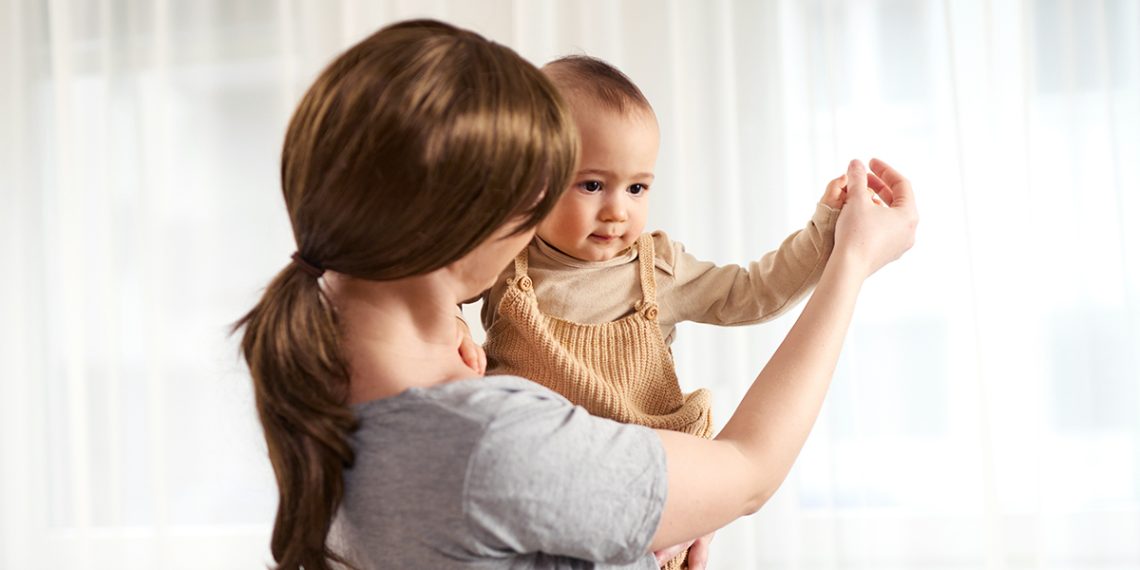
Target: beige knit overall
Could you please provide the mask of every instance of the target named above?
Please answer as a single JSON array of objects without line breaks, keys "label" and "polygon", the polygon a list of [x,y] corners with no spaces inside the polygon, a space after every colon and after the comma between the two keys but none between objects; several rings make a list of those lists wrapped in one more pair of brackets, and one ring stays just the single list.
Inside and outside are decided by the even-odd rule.
[{"label": "beige knit overall", "polygon": [[[580,324],[541,314],[528,272],[528,256],[526,248],[514,259],[515,275],[510,281],[497,309],[499,316],[488,332],[484,347],[488,361],[487,374],[510,374],[530,379],[558,392],[594,415],[655,428],[679,431],[708,438],[712,430],[709,392],[703,388],[684,396],[681,392],[670,351],[656,321],[658,313],[654,272],[654,246],[651,234],[642,234],[637,241],[642,300],[635,304],[633,313],[615,321],[598,324]],[[685,552],[664,566],[671,570],[687,568]]]}]

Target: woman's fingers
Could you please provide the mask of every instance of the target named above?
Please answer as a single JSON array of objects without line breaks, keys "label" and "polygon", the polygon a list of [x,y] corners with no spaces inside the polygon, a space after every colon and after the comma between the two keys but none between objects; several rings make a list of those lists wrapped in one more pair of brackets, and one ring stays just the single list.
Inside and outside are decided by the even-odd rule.
[{"label": "woman's fingers", "polygon": [[684,544],[671,547],[655,553],[656,561],[659,567],[664,565],[667,562],[682,553],[688,546]]},{"label": "woman's fingers", "polygon": [[695,541],[690,541],[676,545],[654,552],[656,562],[659,567],[668,561],[674,558],[686,549],[690,547]]},{"label": "woman's fingers", "polygon": [[873,157],[870,161],[870,166],[871,170],[888,184],[893,185],[901,181],[905,181],[905,178],[883,160]]},{"label": "woman's fingers", "polygon": [[906,217],[913,230],[913,226],[917,225],[918,219],[918,213],[911,184],[904,176],[885,162],[874,157],[870,162],[873,171],[885,182],[890,185],[892,198],[888,203],[892,209],[896,209]]},{"label": "woman's fingers", "polygon": [[[871,207],[876,200],[860,191],[849,192],[846,205],[838,220],[836,228],[836,246],[863,265],[869,275],[900,256],[913,245],[917,218],[917,212],[909,182],[896,171],[878,159],[872,161],[873,174],[868,174],[860,161],[854,160],[849,164],[848,183],[853,191],[861,183],[876,187],[882,183],[890,186],[889,200],[884,207]],[[883,202],[889,198],[881,193],[875,196],[883,196]]]},{"label": "woman's fingers", "polygon": [[689,570],[705,570],[707,565],[711,540],[716,533],[711,533],[696,540],[690,548],[688,552],[688,564]]},{"label": "woman's fingers", "polygon": [[654,553],[657,563],[659,567],[679,555],[688,547],[687,561],[689,570],[706,570],[710,543],[716,532],[713,532],[694,540],[661,550]]},{"label": "woman's fingers", "polygon": [[881,178],[873,172],[868,172],[868,186],[873,191],[881,198],[886,205],[891,205],[893,202],[893,194],[889,185],[884,182]]},{"label": "woman's fingers", "polygon": [[854,194],[859,199],[865,199],[863,192],[867,190],[867,172],[866,168],[861,161],[855,159],[850,162],[848,166],[846,175],[848,191],[848,200],[852,199]]},{"label": "woman's fingers", "polygon": [[[890,185],[888,184],[873,171],[869,171],[864,167],[866,187],[871,193],[872,201],[890,206],[893,202],[894,195]],[[844,174],[828,182],[822,201],[820,202],[833,208],[840,208],[846,200],[846,194],[849,190],[848,185],[848,175]]]},{"label": "woman's fingers", "polygon": [[894,202],[900,198],[902,198],[904,204],[909,201],[913,200],[913,195],[910,182],[887,163],[877,158],[872,158],[870,162],[871,170],[888,185],[892,194],[892,198],[888,203],[894,206]]},{"label": "woman's fingers", "polygon": [[479,375],[485,374],[486,366],[486,356],[481,346],[475,343],[465,322],[461,319],[457,319],[457,334],[458,352],[464,364]]}]

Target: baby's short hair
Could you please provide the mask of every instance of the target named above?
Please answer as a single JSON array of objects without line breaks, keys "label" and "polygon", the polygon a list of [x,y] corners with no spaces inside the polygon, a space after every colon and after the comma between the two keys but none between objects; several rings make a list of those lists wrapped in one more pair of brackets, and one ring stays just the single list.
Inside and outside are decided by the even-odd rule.
[{"label": "baby's short hair", "polygon": [[571,55],[556,59],[543,66],[542,70],[568,100],[579,97],[584,97],[620,113],[627,113],[631,111],[643,111],[655,117],[654,109],[642,92],[625,73],[601,59],[584,55]]}]

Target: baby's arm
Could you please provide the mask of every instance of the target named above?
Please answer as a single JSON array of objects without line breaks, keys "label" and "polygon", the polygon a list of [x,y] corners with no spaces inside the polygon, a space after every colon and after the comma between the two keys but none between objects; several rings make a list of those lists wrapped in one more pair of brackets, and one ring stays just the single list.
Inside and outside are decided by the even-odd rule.
[{"label": "baby's arm", "polygon": [[722,266],[698,259],[684,250],[681,244],[674,242],[674,286],[662,291],[662,304],[668,306],[676,322],[689,321],[723,325],[742,325],[758,323],[775,318],[804,298],[817,282],[833,246],[834,227],[837,211],[821,204],[806,227],[788,236],[777,250],[768,253],[744,267],[734,264]]},{"label": "baby's arm", "polygon": [[663,304],[667,304],[677,322],[688,320],[719,325],[746,325],[773,319],[803,299],[817,283],[833,247],[835,222],[846,196],[846,175],[830,180],[810,222],[804,228],[789,235],[778,248],[744,267],[735,264],[723,266],[700,260],[685,251],[681,244],[673,242],[674,286],[664,292]]}]

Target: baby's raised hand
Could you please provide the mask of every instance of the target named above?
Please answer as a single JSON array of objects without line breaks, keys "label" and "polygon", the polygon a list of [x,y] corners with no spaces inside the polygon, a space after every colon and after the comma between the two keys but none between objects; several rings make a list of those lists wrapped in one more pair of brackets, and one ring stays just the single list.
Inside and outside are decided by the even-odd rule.
[{"label": "baby's raised hand", "polygon": [[841,209],[846,199],[846,173],[828,182],[823,196],[819,202],[833,209]]}]

